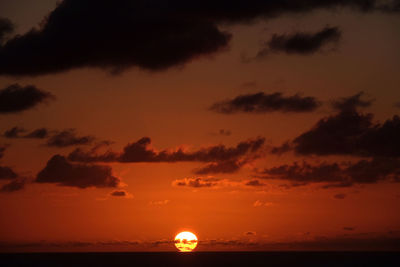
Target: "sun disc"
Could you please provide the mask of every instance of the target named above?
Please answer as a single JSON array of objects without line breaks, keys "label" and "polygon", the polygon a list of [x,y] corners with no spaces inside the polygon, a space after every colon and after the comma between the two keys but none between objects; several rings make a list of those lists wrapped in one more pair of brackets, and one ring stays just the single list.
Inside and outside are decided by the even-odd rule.
[{"label": "sun disc", "polygon": [[176,235],[175,240],[175,245],[178,250],[182,252],[190,252],[194,250],[196,248],[198,241],[197,237],[193,233],[186,231],[185,231]]}]

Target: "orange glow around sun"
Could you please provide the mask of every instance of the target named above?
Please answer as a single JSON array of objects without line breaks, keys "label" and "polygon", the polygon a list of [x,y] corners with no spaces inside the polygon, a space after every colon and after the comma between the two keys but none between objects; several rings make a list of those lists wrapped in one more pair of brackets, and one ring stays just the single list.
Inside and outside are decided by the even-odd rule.
[{"label": "orange glow around sun", "polygon": [[196,248],[198,241],[197,237],[193,233],[185,231],[178,234],[175,238],[175,245],[178,250],[182,252],[190,252],[194,250]]}]

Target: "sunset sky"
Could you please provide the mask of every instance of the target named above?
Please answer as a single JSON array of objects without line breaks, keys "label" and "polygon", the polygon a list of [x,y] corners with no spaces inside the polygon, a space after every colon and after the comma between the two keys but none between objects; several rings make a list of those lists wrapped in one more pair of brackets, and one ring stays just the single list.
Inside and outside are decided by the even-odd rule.
[{"label": "sunset sky", "polygon": [[280,0],[229,1],[93,0],[0,0],[0,252],[11,251],[174,251],[173,238],[182,230],[192,231],[199,239],[198,250],[377,249],[400,250],[400,48],[400,0],[394,0]]}]

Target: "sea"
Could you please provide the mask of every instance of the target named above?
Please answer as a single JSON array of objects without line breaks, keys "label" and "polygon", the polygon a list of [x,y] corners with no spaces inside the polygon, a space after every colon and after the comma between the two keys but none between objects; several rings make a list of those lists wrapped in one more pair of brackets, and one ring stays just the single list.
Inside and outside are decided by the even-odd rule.
[{"label": "sea", "polygon": [[309,266],[343,267],[352,266],[377,266],[382,267],[387,266],[400,267],[400,252],[193,252],[189,253],[171,252],[115,253],[108,253],[6,253],[0,254],[0,267],[16,266],[61,267],[67,266],[76,267],[100,267],[105,266],[109,267],[157,266],[183,266],[187,267],[202,266],[268,266]]}]

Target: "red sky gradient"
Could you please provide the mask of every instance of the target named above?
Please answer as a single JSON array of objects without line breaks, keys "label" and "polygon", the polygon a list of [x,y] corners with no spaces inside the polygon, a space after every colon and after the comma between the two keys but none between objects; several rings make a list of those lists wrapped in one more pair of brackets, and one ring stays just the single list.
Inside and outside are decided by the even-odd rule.
[{"label": "red sky gradient", "polygon": [[[199,239],[197,250],[331,250],[400,249],[400,156],[399,125],[400,79],[400,19],[397,7],[390,11],[374,8],[365,12],[354,6],[312,7],[304,11],[269,13],[253,15],[248,21],[236,20],[239,14],[213,22],[220,31],[231,34],[229,42],[212,52],[199,52],[159,69],[149,64],[168,64],[155,56],[145,63],[136,58],[131,62],[117,63],[103,55],[85,65],[71,63],[61,54],[69,52],[49,42],[56,56],[40,51],[37,63],[29,55],[30,39],[21,40],[26,50],[13,54],[11,43],[34,27],[40,36],[52,20],[43,20],[49,13],[69,8],[60,1],[0,0],[0,17],[9,19],[16,28],[3,39],[0,26],[0,96],[0,147],[4,154],[0,159],[0,168],[10,168],[17,176],[0,173],[0,252],[19,251],[176,251],[172,240],[180,230],[193,231]],[[6,94],[7,88],[17,83],[20,90],[30,85],[41,92],[49,92],[30,106],[18,111]],[[112,158],[105,159],[77,160],[67,156],[77,149],[93,157],[111,151]],[[231,101],[238,97],[260,94],[262,111],[254,111],[254,102]],[[342,115],[351,122],[343,126],[341,120],[326,132],[321,125]],[[319,31],[337,26],[339,37],[318,37]],[[88,41],[77,36],[74,50],[81,59],[89,52],[77,51]],[[276,50],[267,44],[275,34],[286,40]],[[44,138],[26,138],[30,132],[43,127],[48,132]],[[161,52],[179,53],[163,43],[159,43]],[[6,135],[14,127],[25,129],[14,136]],[[300,135],[314,131],[310,139],[297,141]],[[281,153],[272,152],[287,142],[289,147]],[[56,34],[63,35],[64,28],[54,25]],[[315,106],[303,103],[308,96],[315,101]],[[222,112],[215,107],[230,107],[232,112]],[[100,43],[93,54],[107,48]],[[300,43],[290,43],[297,32]],[[269,100],[273,93],[281,93],[276,99]],[[219,171],[204,171],[216,165]],[[61,132],[69,136],[59,142]],[[170,37],[179,39],[179,33],[173,32]],[[54,155],[60,155],[56,162],[50,163]],[[260,56],[261,49],[267,49],[267,55]],[[362,161],[365,165],[358,169],[354,166]],[[328,169],[311,169],[328,165]],[[303,52],[298,46],[308,46]],[[128,40],[112,40],[123,43]],[[78,0],[63,0],[72,3]]]}]

